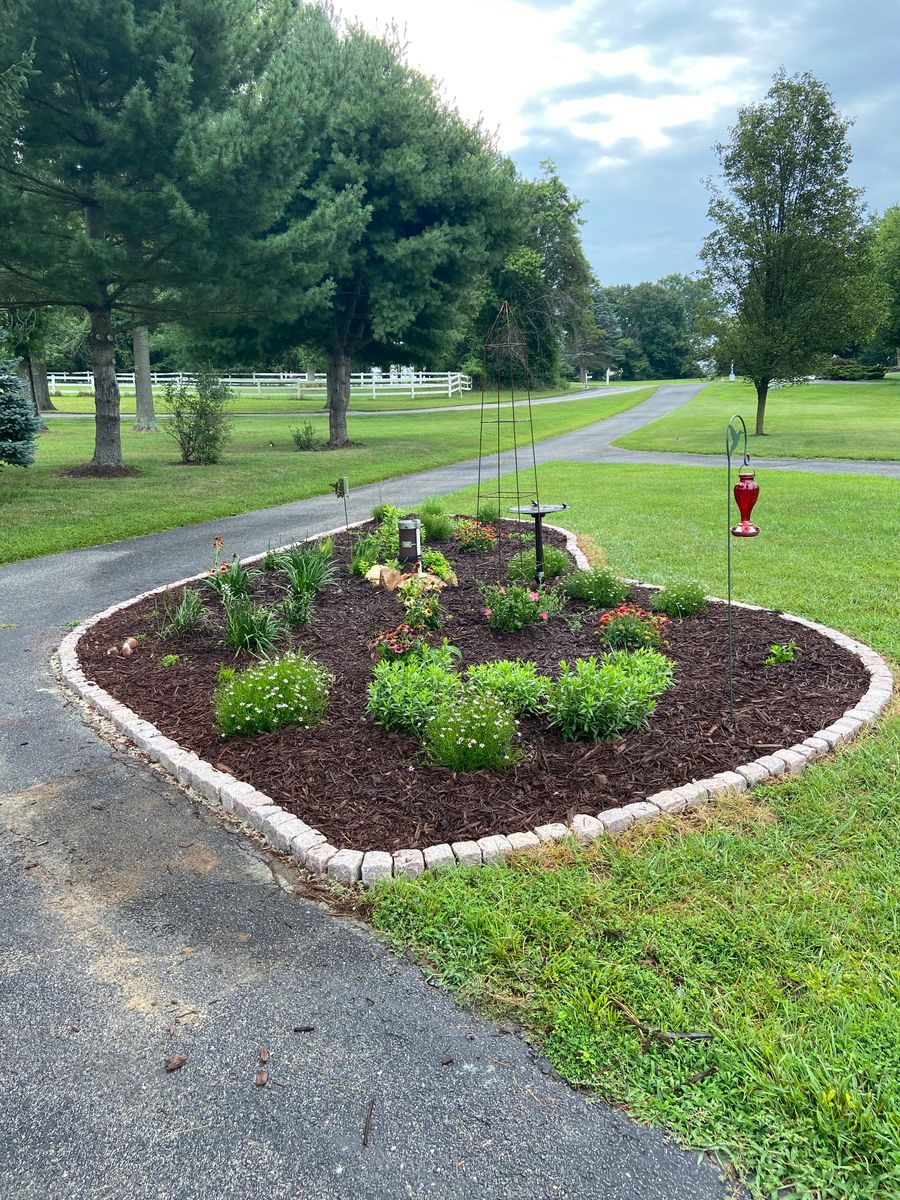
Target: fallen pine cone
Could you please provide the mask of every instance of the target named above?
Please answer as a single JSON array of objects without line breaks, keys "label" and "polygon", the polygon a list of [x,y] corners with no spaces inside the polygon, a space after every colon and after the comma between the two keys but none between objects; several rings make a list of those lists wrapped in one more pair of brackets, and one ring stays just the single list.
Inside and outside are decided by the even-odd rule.
[{"label": "fallen pine cone", "polygon": [[255,1087],[264,1087],[268,1080],[268,1072],[269,1071],[262,1069],[257,1072],[255,1079]]},{"label": "fallen pine cone", "polygon": [[166,1072],[172,1072],[178,1070],[184,1066],[187,1060],[186,1055],[173,1055],[166,1059],[164,1064]]}]

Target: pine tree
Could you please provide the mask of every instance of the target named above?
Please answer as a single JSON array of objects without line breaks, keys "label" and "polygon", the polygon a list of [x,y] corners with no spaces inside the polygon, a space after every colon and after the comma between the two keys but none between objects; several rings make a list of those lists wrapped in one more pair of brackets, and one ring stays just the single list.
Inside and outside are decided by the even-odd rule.
[{"label": "pine tree", "polygon": [[41,423],[35,414],[32,403],[17,373],[15,360],[0,363],[0,463],[26,468],[34,461],[36,436]]}]

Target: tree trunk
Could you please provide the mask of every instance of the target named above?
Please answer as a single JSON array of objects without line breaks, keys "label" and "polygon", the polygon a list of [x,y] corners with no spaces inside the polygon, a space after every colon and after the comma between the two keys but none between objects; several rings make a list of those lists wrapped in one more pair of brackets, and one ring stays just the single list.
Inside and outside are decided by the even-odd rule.
[{"label": "tree trunk", "polygon": [[134,363],[136,406],[136,416],[134,427],[135,431],[157,431],[157,426],[154,407],[149,352],[149,332],[147,326],[136,326],[132,332]]},{"label": "tree trunk", "polygon": [[755,432],[756,436],[765,436],[765,431],[764,427],[766,404],[769,385],[769,380],[756,381],[757,401],[756,421]]},{"label": "tree trunk", "polygon": [[31,371],[33,391],[38,412],[57,411],[50,397],[47,367],[46,360],[31,358]]},{"label": "tree trunk", "polygon": [[39,411],[34,388],[32,382],[32,375],[30,367],[30,361],[25,358],[19,360],[16,369],[16,373],[24,388],[27,396],[34,410],[35,415],[39,415]]},{"label": "tree trunk", "polygon": [[102,469],[122,468],[120,429],[120,397],[116,376],[115,349],[114,336],[109,312],[105,309],[90,310],[90,340],[95,399],[95,450],[90,466]]},{"label": "tree trunk", "polygon": [[346,418],[350,395],[350,375],[351,359],[342,348],[334,351],[329,357],[327,365],[327,381],[329,424],[329,449],[349,445]]}]

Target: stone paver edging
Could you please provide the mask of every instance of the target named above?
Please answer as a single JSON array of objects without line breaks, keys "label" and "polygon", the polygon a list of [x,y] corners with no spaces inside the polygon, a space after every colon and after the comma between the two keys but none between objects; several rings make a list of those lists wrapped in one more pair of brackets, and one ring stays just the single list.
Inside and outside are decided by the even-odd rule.
[{"label": "stone paver edging", "polygon": [[[635,823],[696,810],[721,793],[742,790],[783,774],[798,775],[809,763],[847,741],[874,722],[888,704],[893,690],[893,675],[883,658],[869,647],[833,629],[797,616],[780,614],[784,619],[809,627],[859,657],[870,677],[869,689],[837,721],[800,742],[704,779],[691,781],[648,796],[643,800],[597,813],[573,815],[570,823],[550,823],[525,831],[493,834],[479,839],[392,852],[337,849],[321,833],[279,806],[268,796],[186,750],[84,675],[76,651],[82,634],[105,618],[146,598],[203,578],[206,572],[150,590],[92,616],[65,637],[57,650],[62,680],[147,755],[210,804],[245,822],[271,845],[311,872],[343,885],[370,884],[393,877],[411,877],[455,866],[488,865],[515,851],[572,836],[583,844],[605,834],[618,834]],[[590,566],[573,533],[557,526],[548,526],[563,534],[576,565],[583,569]],[[306,539],[312,540],[344,531],[344,526]],[[247,563],[260,561],[261,554],[242,560]],[[737,604],[741,608],[761,610],[761,606]]]}]

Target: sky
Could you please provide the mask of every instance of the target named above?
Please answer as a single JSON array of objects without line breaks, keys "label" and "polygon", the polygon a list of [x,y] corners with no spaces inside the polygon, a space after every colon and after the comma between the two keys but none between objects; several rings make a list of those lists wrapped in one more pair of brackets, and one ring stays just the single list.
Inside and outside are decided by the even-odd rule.
[{"label": "sky", "polygon": [[551,158],[574,194],[584,200],[582,240],[593,269],[604,283],[633,283],[697,269],[696,253],[707,229],[705,180],[718,172],[714,144],[726,139],[740,105],[763,97],[775,71],[810,72],[829,85],[840,112],[856,121],[849,134],[854,153],[853,183],[865,187],[867,204],[876,212],[900,201],[900,0],[621,0],[343,0],[342,15],[379,32],[392,20],[405,34],[409,63],[440,81],[446,94],[469,120],[481,119],[525,176],[536,177],[542,159]]}]

